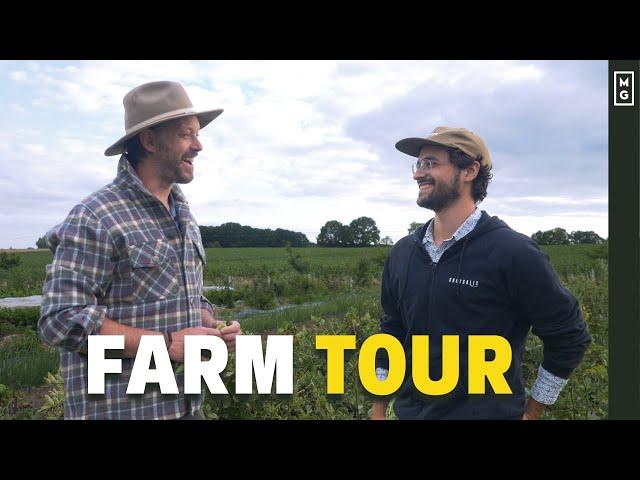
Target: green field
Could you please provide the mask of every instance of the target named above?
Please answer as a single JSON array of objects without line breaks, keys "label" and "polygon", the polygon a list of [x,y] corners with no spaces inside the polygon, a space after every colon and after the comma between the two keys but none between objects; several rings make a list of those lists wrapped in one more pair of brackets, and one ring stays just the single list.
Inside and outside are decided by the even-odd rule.
[{"label": "green field", "polygon": [[[206,248],[207,264],[205,270],[205,284],[218,285],[226,285],[229,280],[234,281],[234,277],[247,278],[268,274],[284,273],[291,271],[286,248]],[[368,259],[374,264],[382,266],[389,247],[375,247],[373,248],[293,248],[293,252],[309,263],[309,272],[314,275],[350,275],[361,259]],[[45,276],[45,266],[52,261],[52,253],[45,251],[15,253],[22,261],[18,267],[6,270],[0,269],[0,297],[37,295],[41,293],[41,289]],[[600,267],[598,261],[590,257],[599,247],[588,245],[560,245],[556,246],[543,246],[542,250],[549,255],[554,266],[560,275],[587,274]]]},{"label": "green field", "polygon": [[[208,396],[205,412],[209,418],[328,418],[351,419],[366,418],[371,401],[355,377],[357,356],[351,355],[346,363],[345,396],[326,396],[326,359],[315,350],[315,334],[356,334],[359,344],[376,331],[380,313],[379,296],[380,277],[388,247],[374,248],[299,248],[288,251],[283,248],[208,248],[204,284],[229,286],[234,288],[206,292],[207,297],[220,306],[220,317],[239,319],[246,333],[275,333],[295,335],[294,364],[294,395],[287,399],[275,396],[255,395],[249,399],[223,398]],[[567,245],[544,247],[565,286],[578,298],[593,341],[584,361],[576,371],[554,407],[545,412],[544,419],[606,419],[607,409],[608,274],[606,246]],[[50,375],[46,386],[43,375],[58,370],[57,360],[46,347],[33,341],[32,333],[38,319],[38,308],[11,311],[0,308],[0,418],[57,418],[61,415],[62,385],[58,379]],[[53,258],[49,252],[18,252],[21,262],[18,266],[0,271],[0,297],[41,294],[45,266]],[[531,335],[526,348],[523,370],[527,385],[532,385],[542,354],[542,344]],[[233,391],[233,364],[231,360],[224,380],[229,391]],[[15,362],[17,351],[25,361]]]}]

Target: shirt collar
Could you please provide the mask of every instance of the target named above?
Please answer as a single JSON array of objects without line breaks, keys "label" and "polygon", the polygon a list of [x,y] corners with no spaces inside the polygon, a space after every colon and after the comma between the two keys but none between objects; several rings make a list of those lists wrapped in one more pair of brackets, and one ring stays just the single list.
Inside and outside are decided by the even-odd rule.
[{"label": "shirt collar", "polygon": [[[467,218],[454,233],[451,238],[445,240],[442,242],[456,241],[468,234],[476,225],[482,215],[481,211],[476,207],[472,213]],[[423,242],[434,243],[433,232],[434,219],[431,220],[426,230]]]},{"label": "shirt collar", "polygon": [[[124,154],[119,159],[117,176],[114,183],[131,188],[150,196],[154,195],[148,190],[139,177],[137,173]],[[188,204],[187,200],[179,186],[177,184],[173,184],[171,191],[176,205],[181,203]]]}]

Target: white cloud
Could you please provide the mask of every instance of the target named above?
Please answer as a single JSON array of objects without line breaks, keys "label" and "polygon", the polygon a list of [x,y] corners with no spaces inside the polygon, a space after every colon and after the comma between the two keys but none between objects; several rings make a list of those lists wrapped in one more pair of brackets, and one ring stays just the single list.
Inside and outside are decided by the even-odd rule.
[{"label": "white cloud", "polygon": [[[359,216],[372,216],[383,234],[399,240],[412,221],[425,221],[433,214],[415,205],[416,190],[408,168],[389,144],[387,150],[379,147],[380,136],[388,133],[367,118],[360,127],[369,135],[354,135],[349,126],[373,111],[399,126],[410,135],[421,132],[424,123],[434,126],[469,111],[476,112],[484,132],[527,128],[528,106],[507,105],[515,115],[508,124],[496,124],[490,116],[483,122],[483,114],[497,107],[483,104],[466,104],[461,99],[469,92],[488,102],[491,94],[509,87],[527,101],[530,90],[554,82],[552,67],[543,62],[516,61],[88,61],[80,62],[29,62],[8,74],[23,95],[15,107],[24,109],[23,117],[44,112],[61,119],[58,123],[0,133],[0,166],[6,170],[7,188],[20,184],[10,196],[19,204],[33,198],[44,199],[58,192],[55,208],[47,211],[52,225],[58,221],[76,201],[115,177],[117,157],[105,158],[102,151],[124,133],[122,97],[128,90],[144,82],[163,79],[183,82],[196,108],[225,108],[225,112],[200,134],[204,149],[196,161],[196,180],[184,187],[198,220],[209,225],[235,221],[256,226],[304,231],[313,240],[326,220],[337,219],[346,223]],[[606,179],[602,179],[601,190],[593,188],[588,192],[537,193],[535,180],[527,183],[516,161],[519,153],[512,145],[492,145],[492,153],[501,169],[495,173],[498,180],[486,202],[489,213],[507,213],[514,224],[526,229],[538,224],[595,230],[606,235]],[[418,112],[419,123],[405,117],[414,97],[424,91],[448,107]],[[553,110],[560,117],[547,120],[560,127],[591,115],[569,102],[565,112]],[[404,101],[402,111],[388,109],[395,101]],[[566,69],[574,68],[574,62],[561,62]],[[606,145],[606,129],[599,134]],[[576,182],[584,172],[576,169]],[[589,80],[578,74],[576,82]],[[571,139],[580,145],[581,137]]]},{"label": "white cloud", "polygon": [[10,72],[9,73],[9,78],[14,81],[17,82],[25,82],[27,79],[27,73],[24,71],[12,71]]},{"label": "white cloud", "polygon": [[41,145],[33,144],[25,144],[23,147],[25,152],[29,155],[40,156],[44,155],[46,153],[46,149],[45,146]]},{"label": "white cloud", "polygon": [[604,197],[596,198],[575,198],[563,196],[521,196],[519,197],[500,197],[500,202],[512,202],[521,203],[525,202],[569,206],[588,206],[595,205],[608,206],[608,198]]}]

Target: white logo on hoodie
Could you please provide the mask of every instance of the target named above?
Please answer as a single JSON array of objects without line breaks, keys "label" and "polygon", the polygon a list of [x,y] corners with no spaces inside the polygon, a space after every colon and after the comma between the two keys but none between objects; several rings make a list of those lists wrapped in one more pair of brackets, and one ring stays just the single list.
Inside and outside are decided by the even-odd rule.
[{"label": "white logo on hoodie", "polygon": [[478,281],[476,280],[470,280],[451,277],[449,279],[449,283],[451,283],[465,285],[469,286],[473,288],[477,288],[478,286]]}]

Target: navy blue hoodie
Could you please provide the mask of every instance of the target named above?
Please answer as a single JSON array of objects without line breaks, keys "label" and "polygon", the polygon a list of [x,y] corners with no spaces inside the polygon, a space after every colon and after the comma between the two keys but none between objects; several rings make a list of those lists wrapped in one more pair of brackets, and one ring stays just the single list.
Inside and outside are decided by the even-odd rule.
[{"label": "navy blue hoodie", "polygon": [[[407,362],[405,380],[396,394],[394,409],[399,419],[521,419],[525,408],[526,396],[521,374],[522,355],[529,330],[542,339],[544,347],[543,368],[556,376],[567,378],[580,362],[591,340],[576,300],[561,284],[547,257],[531,239],[510,229],[503,221],[484,212],[473,231],[447,249],[438,262],[433,264],[422,243],[428,223],[397,242],[388,256],[383,273],[381,299],[382,305],[381,332],[393,335],[403,344]],[[496,395],[488,382],[485,395],[468,395],[468,335],[498,335],[506,338],[511,346],[513,358],[505,377],[513,393]],[[447,396],[426,396],[415,388],[411,375],[411,340],[413,335],[429,335],[429,376],[436,381],[441,377],[442,335],[460,335],[460,376],[457,387]],[[375,367],[388,368],[386,350],[378,350]]]}]

